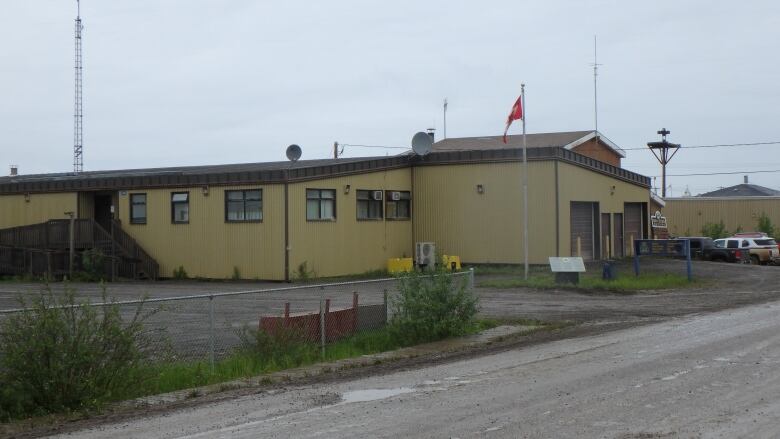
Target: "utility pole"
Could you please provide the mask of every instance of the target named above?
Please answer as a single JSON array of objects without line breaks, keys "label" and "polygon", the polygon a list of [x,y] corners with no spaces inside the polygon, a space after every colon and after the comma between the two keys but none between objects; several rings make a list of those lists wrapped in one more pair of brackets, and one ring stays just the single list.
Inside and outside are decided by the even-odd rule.
[{"label": "utility pole", "polygon": [[672,132],[664,128],[656,132],[662,136],[662,140],[659,142],[648,142],[647,144],[653,154],[661,165],[662,171],[661,191],[662,191],[661,197],[666,198],[666,166],[680,149],[680,144],[669,143],[665,137]]},{"label": "utility pole", "polygon": [[594,94],[594,130],[598,136],[598,117],[597,94],[597,82],[598,68],[601,64],[597,63],[597,37],[598,36],[594,35],[594,61],[592,65],[593,67]]}]

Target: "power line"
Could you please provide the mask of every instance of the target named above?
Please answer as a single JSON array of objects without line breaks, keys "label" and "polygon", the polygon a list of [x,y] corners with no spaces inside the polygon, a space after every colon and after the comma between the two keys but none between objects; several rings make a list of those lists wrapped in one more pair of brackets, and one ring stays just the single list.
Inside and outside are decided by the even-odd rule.
[{"label": "power line", "polygon": [[374,145],[352,144],[339,144],[342,146],[356,147],[371,148],[393,149],[400,149],[409,150],[412,148],[406,147],[394,146]]},{"label": "power line", "polygon": [[697,176],[702,176],[725,175],[747,174],[766,173],[775,173],[780,172],[780,169],[776,170],[767,170],[745,171],[719,172],[707,173],[701,173],[679,174],[668,174],[668,176],[680,177]]}]

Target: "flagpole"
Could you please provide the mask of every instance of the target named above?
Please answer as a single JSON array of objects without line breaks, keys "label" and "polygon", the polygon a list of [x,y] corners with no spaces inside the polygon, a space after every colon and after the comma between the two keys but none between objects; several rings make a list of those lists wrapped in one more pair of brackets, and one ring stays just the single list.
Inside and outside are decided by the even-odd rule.
[{"label": "flagpole", "polygon": [[524,279],[528,280],[529,271],[528,252],[528,195],[527,191],[528,181],[527,151],[526,134],[526,122],[527,108],[525,102],[525,91],[524,93],[525,84],[521,84],[521,102],[523,111],[522,124],[522,141],[523,145],[522,149],[523,159],[523,176],[522,180],[523,188],[523,235],[524,257]]}]

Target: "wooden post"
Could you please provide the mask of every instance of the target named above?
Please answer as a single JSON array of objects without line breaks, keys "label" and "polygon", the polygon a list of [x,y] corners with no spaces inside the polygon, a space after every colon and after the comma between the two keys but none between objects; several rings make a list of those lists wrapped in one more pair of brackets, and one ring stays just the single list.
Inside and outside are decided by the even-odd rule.
[{"label": "wooden post", "polygon": [[577,257],[581,257],[581,238],[578,236],[576,240],[577,251],[576,255]]},{"label": "wooden post", "polygon": [[610,236],[608,235],[604,238],[606,238],[606,247],[607,259],[611,259],[611,255]]},{"label": "wooden post", "polygon": [[633,234],[629,236],[628,250],[629,256],[634,256],[634,236]]}]

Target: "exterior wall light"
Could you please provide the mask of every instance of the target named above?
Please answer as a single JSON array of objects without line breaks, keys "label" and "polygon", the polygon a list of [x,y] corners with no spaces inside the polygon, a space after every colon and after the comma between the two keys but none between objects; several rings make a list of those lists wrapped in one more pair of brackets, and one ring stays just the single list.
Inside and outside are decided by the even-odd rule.
[{"label": "exterior wall light", "polygon": [[30,201],[30,194],[25,192],[24,197],[25,202],[29,203]]},{"label": "exterior wall light", "polygon": [[477,184],[476,189],[477,193],[482,194],[484,193],[484,186],[481,184]]},{"label": "exterior wall light", "polygon": [[203,186],[202,189],[202,193],[204,196],[208,196],[209,194],[209,187],[207,186]]},{"label": "exterior wall light", "polygon": [[343,189],[344,193],[345,194],[349,194],[349,193],[351,189],[351,185],[350,184],[346,184]]},{"label": "exterior wall light", "polygon": [[610,187],[610,195],[614,195],[615,194],[616,186],[614,185]]}]

